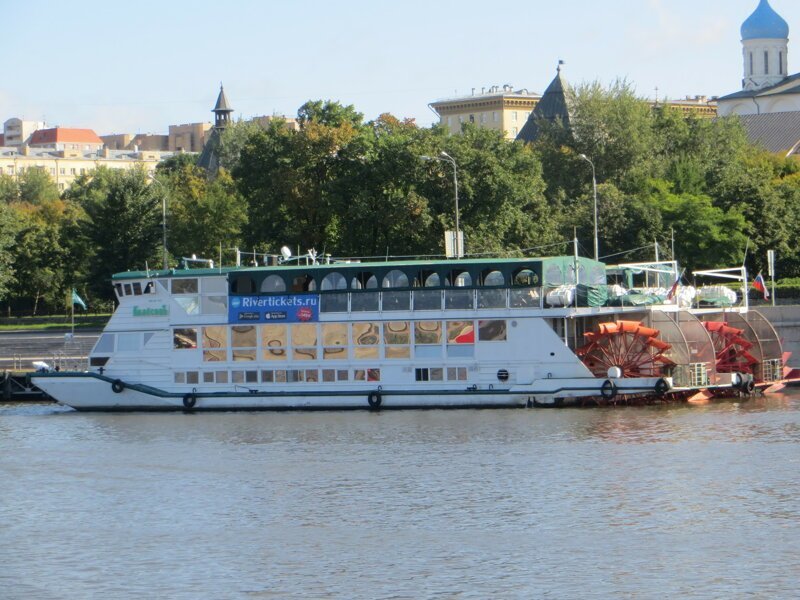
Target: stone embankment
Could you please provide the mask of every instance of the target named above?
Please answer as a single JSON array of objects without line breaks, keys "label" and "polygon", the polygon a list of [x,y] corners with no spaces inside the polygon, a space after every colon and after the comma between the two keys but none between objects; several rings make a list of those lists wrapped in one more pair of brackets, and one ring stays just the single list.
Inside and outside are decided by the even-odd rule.
[{"label": "stone embankment", "polygon": [[68,331],[10,331],[0,333],[0,371],[20,372],[34,370],[33,362],[38,361],[46,362],[53,368],[58,367],[65,370],[82,369],[87,368],[87,357],[100,334],[101,330],[78,330],[72,337]]}]

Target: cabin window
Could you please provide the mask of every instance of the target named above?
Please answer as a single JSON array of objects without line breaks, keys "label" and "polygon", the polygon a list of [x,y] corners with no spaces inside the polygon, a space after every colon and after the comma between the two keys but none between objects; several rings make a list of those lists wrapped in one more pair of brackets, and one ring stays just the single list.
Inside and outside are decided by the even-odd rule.
[{"label": "cabin window", "polygon": [[282,277],[278,275],[270,275],[265,278],[260,287],[260,291],[266,293],[281,293],[286,291],[286,284]]},{"label": "cabin window", "polygon": [[200,303],[199,296],[178,296],[174,298],[175,302],[184,310],[187,315],[196,315],[200,314]]},{"label": "cabin window", "polygon": [[348,293],[329,293],[321,296],[320,301],[320,311],[324,313],[334,313],[341,312],[343,313],[348,311]]},{"label": "cabin window", "polygon": [[135,295],[142,295],[142,289],[141,282],[135,282],[132,284],[134,296]]},{"label": "cabin window", "polygon": [[292,326],[292,334],[293,360],[316,360],[317,356],[317,326],[314,324],[298,324]]},{"label": "cabin window", "polygon": [[319,382],[319,375],[317,369],[305,369],[305,380],[308,382]]},{"label": "cabin window", "polygon": [[182,349],[197,349],[198,333],[197,328],[178,328],[173,330],[173,348],[177,350]]},{"label": "cabin window", "polygon": [[529,289],[513,289],[509,290],[509,306],[512,308],[541,307],[541,296],[538,288],[531,288]]},{"label": "cabin window", "polygon": [[383,331],[385,347],[385,358],[390,359],[410,359],[410,351],[411,335],[410,323],[406,321],[398,322],[385,322],[383,325]]},{"label": "cabin window", "polygon": [[351,280],[351,289],[357,290],[366,289],[374,289],[378,288],[378,282],[376,277],[372,273],[366,272],[360,272]]},{"label": "cabin window", "polygon": [[424,290],[418,289],[413,292],[414,310],[441,310],[442,306],[442,294],[440,290]]},{"label": "cabin window", "polygon": [[309,274],[304,274],[293,278],[292,287],[292,292],[298,293],[312,291],[316,290],[316,284],[313,278]]},{"label": "cabin window", "polygon": [[507,337],[506,320],[483,320],[479,322],[479,341],[487,341],[491,342],[500,341],[506,341]]},{"label": "cabin window", "polygon": [[201,306],[202,314],[221,315],[227,315],[227,297],[223,296],[201,296]]},{"label": "cabin window", "polygon": [[180,384],[184,384],[186,381],[186,376],[185,372],[175,372],[174,375],[174,383]]},{"label": "cabin window", "polygon": [[420,287],[441,287],[441,283],[439,275],[436,272],[428,270],[423,270],[419,272],[415,282],[415,286]]},{"label": "cabin window", "polygon": [[207,277],[202,280],[202,292],[205,294],[225,294],[227,291],[227,284],[225,279],[221,277]]},{"label": "cabin window", "polygon": [[466,310],[474,308],[474,297],[473,290],[465,289],[449,289],[445,291],[445,308],[449,310]]},{"label": "cabin window", "polygon": [[354,355],[354,359],[375,359],[379,358],[379,346],[381,342],[380,331],[380,324],[371,322],[352,324]]},{"label": "cabin window", "polygon": [[467,367],[447,367],[447,377],[448,381],[467,381]]},{"label": "cabin window", "polygon": [[139,351],[141,348],[141,338],[139,333],[119,333],[117,339],[117,351],[122,352],[130,352]]},{"label": "cabin window", "polygon": [[446,324],[447,340],[447,356],[453,358],[470,358],[474,356],[474,348],[475,338],[474,323],[471,321],[448,321]]},{"label": "cabin window", "polygon": [[351,294],[350,307],[351,312],[377,312],[379,309],[379,294],[374,292],[365,292],[363,293],[355,293]]},{"label": "cabin window", "polygon": [[[513,285],[516,287],[532,287],[538,285],[538,277],[531,269],[522,269],[515,272],[513,279]],[[558,276],[561,277],[560,271],[556,267]]]},{"label": "cabin window", "polygon": [[321,282],[321,291],[347,290],[347,282],[344,276],[341,273],[333,272],[326,275]]},{"label": "cabin window", "polygon": [[124,284],[125,295],[128,296],[132,295],[132,288],[131,284]]},{"label": "cabin window", "polygon": [[145,286],[143,292],[143,294],[155,294],[155,286],[153,281],[149,281]]},{"label": "cabin window", "polygon": [[417,321],[415,323],[414,330],[415,334],[414,336],[416,345],[437,345],[441,344],[442,336],[442,326],[440,321]]},{"label": "cabin window", "polygon": [[114,284],[114,288],[117,295],[117,296],[121,298],[124,294],[122,285],[120,284]]},{"label": "cabin window", "polygon": [[241,325],[231,327],[231,335],[232,357],[233,361],[254,361],[258,358],[256,349],[257,343],[257,338],[256,327],[252,325]]},{"label": "cabin window", "polygon": [[115,344],[115,334],[102,334],[99,339],[92,353],[113,353]]},{"label": "cabin window", "polygon": [[506,304],[506,289],[479,289],[477,292],[478,309],[488,308],[505,308]]},{"label": "cabin window", "polygon": [[264,360],[286,360],[287,356],[287,344],[288,346],[287,325],[264,325],[260,326],[261,332],[261,344],[263,351],[262,355]]},{"label": "cabin window", "polygon": [[505,285],[505,279],[503,275],[500,271],[494,270],[490,271],[488,270],[482,273],[482,285],[486,287],[497,287]]},{"label": "cabin window", "polygon": [[321,325],[322,329],[323,360],[346,360],[348,357],[348,333],[347,324],[341,323],[326,323]]},{"label": "cabin window", "polygon": [[388,272],[383,279],[382,288],[409,288],[409,280],[406,274],[399,270],[395,269]]},{"label": "cabin window", "polygon": [[227,361],[227,353],[228,341],[227,336],[228,328],[224,326],[209,326],[202,328],[202,336],[203,360],[208,362],[223,361]]},{"label": "cabin window", "polygon": [[251,277],[244,275],[239,275],[234,277],[231,286],[231,293],[242,295],[255,293],[256,289],[255,281]]},{"label": "cabin window", "polygon": [[205,371],[207,372],[203,372],[202,377],[204,385],[205,384],[210,383],[214,383],[214,372],[212,371]]},{"label": "cabin window", "polygon": [[197,294],[199,290],[198,285],[198,281],[195,277],[190,279],[173,279],[171,285],[172,294]]},{"label": "cabin window", "polygon": [[345,369],[341,370],[331,369],[322,369],[322,382],[349,381],[349,372]]},{"label": "cabin window", "polygon": [[354,381],[364,381],[375,382],[380,381],[380,368],[369,368],[367,369],[355,369],[353,373],[354,373],[353,378]]},{"label": "cabin window", "polygon": [[446,286],[461,287],[469,287],[473,285],[471,276],[468,271],[460,270],[453,270],[448,275],[446,282]]},{"label": "cabin window", "polygon": [[382,295],[382,310],[387,311],[391,311],[410,310],[411,292],[405,291],[385,291]]}]

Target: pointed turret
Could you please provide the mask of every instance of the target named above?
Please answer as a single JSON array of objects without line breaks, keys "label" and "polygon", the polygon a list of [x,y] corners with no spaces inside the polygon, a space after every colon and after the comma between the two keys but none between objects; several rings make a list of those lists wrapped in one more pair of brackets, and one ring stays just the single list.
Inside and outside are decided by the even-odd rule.
[{"label": "pointed turret", "polygon": [[562,73],[563,61],[558,61],[557,74],[546,90],[516,138],[525,142],[533,142],[538,138],[541,126],[544,122],[558,124],[566,130],[570,130],[570,117],[572,101],[572,91]]},{"label": "pointed turret", "polygon": [[215,113],[215,125],[206,141],[197,163],[201,167],[205,169],[212,175],[216,175],[219,168],[219,148],[221,144],[221,134],[231,122],[231,114],[233,110],[230,105],[224,91],[222,83],[220,83],[220,91],[214,109],[211,111]]},{"label": "pointed turret", "polygon": [[222,83],[220,83],[220,91],[213,111],[215,114],[215,128],[224,129],[230,122],[230,116],[233,110],[230,106],[224,91]]}]

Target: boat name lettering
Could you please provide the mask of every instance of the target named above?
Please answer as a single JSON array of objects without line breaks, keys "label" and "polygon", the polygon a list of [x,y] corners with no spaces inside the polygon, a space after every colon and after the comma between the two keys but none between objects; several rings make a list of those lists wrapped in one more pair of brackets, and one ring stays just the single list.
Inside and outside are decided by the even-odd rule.
[{"label": "boat name lettering", "polygon": [[132,313],[133,317],[154,317],[169,316],[169,309],[167,305],[162,305],[159,307],[148,308],[144,308],[137,306],[133,306]]}]

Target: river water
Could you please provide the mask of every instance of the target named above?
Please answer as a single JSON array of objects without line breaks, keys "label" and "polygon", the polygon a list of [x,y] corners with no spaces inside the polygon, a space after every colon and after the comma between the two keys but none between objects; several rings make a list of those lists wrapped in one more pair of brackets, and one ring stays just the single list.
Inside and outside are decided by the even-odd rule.
[{"label": "river water", "polygon": [[793,598],[800,592],[800,392],[743,402],[696,407],[542,410],[185,414],[91,414],[45,405],[0,405],[0,598],[102,598]]}]

